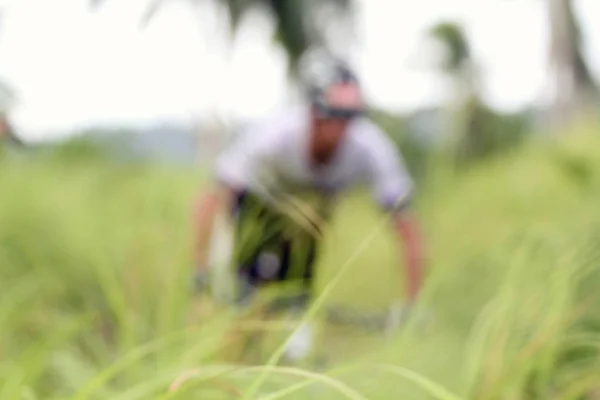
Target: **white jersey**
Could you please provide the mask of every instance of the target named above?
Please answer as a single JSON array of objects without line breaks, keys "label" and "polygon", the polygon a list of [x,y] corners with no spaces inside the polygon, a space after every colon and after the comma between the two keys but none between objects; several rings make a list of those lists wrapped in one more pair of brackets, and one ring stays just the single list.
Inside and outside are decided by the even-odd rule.
[{"label": "white jersey", "polygon": [[365,117],[354,120],[350,125],[346,137],[333,158],[325,167],[315,167],[311,165],[309,148],[310,132],[310,115],[307,107],[290,110],[267,121],[256,128],[244,133],[242,137],[218,157],[216,165],[216,176],[218,180],[238,190],[248,190],[260,195],[281,191],[291,193],[295,191],[309,189],[325,194],[334,195],[358,185],[366,185],[379,205],[386,209],[404,205],[412,194],[413,184],[401,157],[392,141],[371,121]]}]

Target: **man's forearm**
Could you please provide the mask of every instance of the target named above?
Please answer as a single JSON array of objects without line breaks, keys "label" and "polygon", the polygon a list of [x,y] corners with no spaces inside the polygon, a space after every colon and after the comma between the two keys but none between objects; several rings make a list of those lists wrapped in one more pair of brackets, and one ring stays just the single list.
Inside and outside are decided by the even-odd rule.
[{"label": "man's forearm", "polygon": [[423,256],[422,251],[422,243],[419,229],[416,220],[407,214],[402,214],[397,217],[395,221],[397,234],[403,243],[405,260],[404,261],[407,290],[408,297],[410,302],[414,302],[419,294],[422,283],[423,276],[422,265]]},{"label": "man's forearm", "polygon": [[203,269],[208,267],[211,238],[216,216],[222,202],[225,200],[220,192],[215,190],[208,193],[199,198],[194,207],[194,259],[196,267]]}]

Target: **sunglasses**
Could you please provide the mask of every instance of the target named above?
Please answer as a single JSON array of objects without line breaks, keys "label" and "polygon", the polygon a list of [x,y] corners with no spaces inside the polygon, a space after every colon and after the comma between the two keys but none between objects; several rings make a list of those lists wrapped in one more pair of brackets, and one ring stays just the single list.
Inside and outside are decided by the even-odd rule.
[{"label": "sunglasses", "polygon": [[348,109],[327,107],[327,106],[317,106],[315,115],[317,119],[326,120],[339,120],[348,121],[361,116],[364,114],[363,110],[355,109]]}]

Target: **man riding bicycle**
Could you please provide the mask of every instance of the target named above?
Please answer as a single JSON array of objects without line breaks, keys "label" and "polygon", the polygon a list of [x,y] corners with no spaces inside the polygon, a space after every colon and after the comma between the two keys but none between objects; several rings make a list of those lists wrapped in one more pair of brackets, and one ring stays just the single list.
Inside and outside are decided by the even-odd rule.
[{"label": "man riding bicycle", "polygon": [[[285,212],[276,205],[287,197],[308,191],[317,195],[319,200],[318,215],[326,221],[336,200],[357,185],[367,185],[379,207],[390,215],[400,243],[404,244],[405,270],[409,306],[416,300],[421,282],[421,248],[416,223],[407,210],[413,189],[413,183],[394,144],[365,114],[365,106],[358,80],[349,67],[336,58],[330,57],[323,60],[308,60],[304,67],[307,72],[305,82],[310,105],[288,110],[246,133],[218,157],[215,170],[215,184],[200,200],[197,206],[196,233],[196,282],[199,290],[207,284],[209,244],[216,214],[220,210],[227,210],[234,218],[238,234],[249,220],[262,223],[263,228],[253,239],[253,245],[237,253],[235,263],[240,281],[239,302],[248,301],[257,288],[267,283],[297,280],[304,283],[305,302],[310,299],[314,263],[322,227],[318,223],[296,230],[294,234],[286,234]],[[291,265],[291,252],[301,241],[305,255],[300,267]],[[265,254],[275,255],[275,269],[263,268],[269,259]],[[239,233],[236,245],[241,245]]]}]

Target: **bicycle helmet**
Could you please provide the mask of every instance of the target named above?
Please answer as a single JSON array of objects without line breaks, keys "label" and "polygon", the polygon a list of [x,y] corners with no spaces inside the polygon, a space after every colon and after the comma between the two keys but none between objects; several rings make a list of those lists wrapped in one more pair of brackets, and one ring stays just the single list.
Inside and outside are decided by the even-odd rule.
[{"label": "bicycle helmet", "polygon": [[319,118],[351,118],[364,114],[364,105],[359,80],[347,63],[324,50],[312,50],[302,59],[300,65],[303,83],[308,98]]}]

